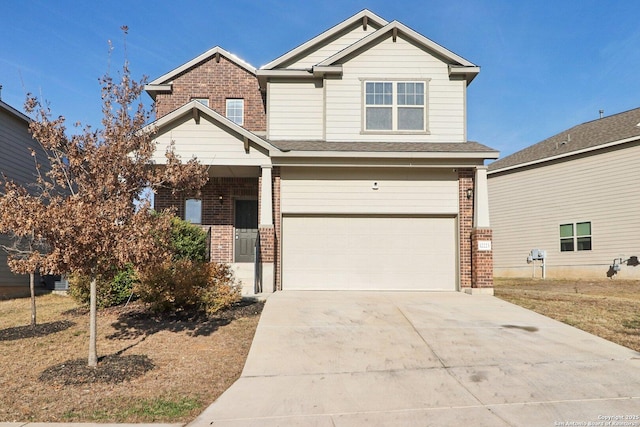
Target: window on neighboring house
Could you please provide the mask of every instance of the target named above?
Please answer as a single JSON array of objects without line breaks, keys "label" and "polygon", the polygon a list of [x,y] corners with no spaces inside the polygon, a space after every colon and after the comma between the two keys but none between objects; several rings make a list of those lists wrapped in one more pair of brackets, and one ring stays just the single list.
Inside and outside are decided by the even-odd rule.
[{"label": "window on neighboring house", "polygon": [[202,224],[202,201],[199,199],[187,199],[185,202],[185,220],[191,223],[196,224]]},{"label": "window on neighboring house", "polygon": [[366,81],[364,101],[365,105],[364,131],[409,131],[426,132],[426,83],[422,81],[407,81],[401,82],[379,81]]},{"label": "window on neighboring house", "polygon": [[208,107],[209,105],[209,99],[207,98],[193,98],[191,99],[199,102]]},{"label": "window on neighboring house", "polygon": [[244,107],[244,99],[226,99],[226,117],[235,123],[239,125],[243,125]]},{"label": "window on neighboring house", "polygon": [[560,248],[561,252],[580,251],[592,250],[592,245],[591,222],[581,222],[577,223],[560,224]]}]

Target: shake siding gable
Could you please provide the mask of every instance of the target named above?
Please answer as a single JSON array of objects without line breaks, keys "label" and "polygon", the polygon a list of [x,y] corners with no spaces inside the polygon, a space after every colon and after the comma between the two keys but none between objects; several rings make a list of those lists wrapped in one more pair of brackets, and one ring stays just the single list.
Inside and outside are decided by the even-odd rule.
[{"label": "shake siding gable", "polygon": [[[640,204],[640,193],[635,190],[635,183],[640,182],[640,170],[637,166],[637,160],[640,156],[640,142],[617,148],[597,151],[592,153],[533,167],[489,175],[490,214],[494,233],[494,259],[496,276],[520,274],[524,273],[530,275],[532,267],[527,265],[526,258],[531,248],[547,250],[547,273],[561,278],[571,265],[589,268],[600,277],[604,277],[613,259],[622,255],[638,255],[640,236],[640,216],[637,211]],[[590,221],[592,228],[592,251],[560,252],[559,224]],[[634,267],[627,267],[631,273]]]},{"label": "shake siding gable", "polygon": [[[401,141],[430,142],[465,142],[465,102],[466,82],[462,80],[451,80],[448,74],[448,66],[442,60],[399,36],[394,43],[390,37],[351,58],[347,58],[343,65],[343,75],[341,79],[326,79],[326,141]],[[399,81],[404,79],[408,80],[423,79],[427,82],[427,134],[362,133],[362,89],[363,79],[370,80],[382,79]]]}]

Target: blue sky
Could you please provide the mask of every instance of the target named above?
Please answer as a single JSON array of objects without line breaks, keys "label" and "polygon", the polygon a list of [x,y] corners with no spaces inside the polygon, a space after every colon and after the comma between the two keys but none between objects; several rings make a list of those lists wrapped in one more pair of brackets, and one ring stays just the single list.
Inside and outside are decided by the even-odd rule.
[{"label": "blue sky", "polygon": [[[481,67],[481,72],[468,89],[468,138],[498,149],[505,156],[577,124],[597,118],[600,108],[608,115],[640,107],[640,89],[637,79],[640,68],[640,2],[591,0],[570,1],[460,0],[452,1],[326,0],[322,1],[250,0],[170,0],[136,1],[114,0],[99,2],[83,0],[3,0],[0,15],[0,81],[3,101],[21,109],[26,93],[31,92],[49,101],[55,114],[65,116],[71,124],[76,121],[97,126],[101,119],[99,78],[111,67],[112,75],[120,68],[124,57],[122,25],[128,25],[127,54],[134,76],[156,78],[216,45],[220,46],[259,67],[366,7],[389,21],[397,20]],[[109,61],[108,40],[113,40],[114,51]]]}]

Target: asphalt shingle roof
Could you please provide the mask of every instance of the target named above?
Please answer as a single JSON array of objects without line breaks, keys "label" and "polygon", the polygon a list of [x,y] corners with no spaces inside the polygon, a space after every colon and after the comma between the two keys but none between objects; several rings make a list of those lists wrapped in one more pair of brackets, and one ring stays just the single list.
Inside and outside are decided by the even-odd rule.
[{"label": "asphalt shingle roof", "polygon": [[575,126],[540,142],[494,162],[489,165],[489,171],[499,170],[563,155],[569,155],[570,153],[636,137],[640,137],[640,108],[635,109],[591,121]]},{"label": "asphalt shingle roof", "polygon": [[476,142],[454,143],[427,143],[405,142],[338,142],[316,141],[270,141],[271,144],[284,151],[324,151],[369,152],[478,152],[495,153],[495,150],[491,148]]}]

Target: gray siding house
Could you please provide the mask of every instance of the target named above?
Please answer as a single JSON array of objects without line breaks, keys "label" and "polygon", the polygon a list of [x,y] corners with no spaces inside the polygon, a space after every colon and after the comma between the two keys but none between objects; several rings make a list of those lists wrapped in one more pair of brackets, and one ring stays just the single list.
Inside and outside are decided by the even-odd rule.
[{"label": "gray siding house", "polygon": [[[38,143],[32,139],[29,129],[30,119],[25,115],[1,100],[0,102],[0,173],[9,179],[21,183],[34,182],[35,166],[34,159],[31,155],[31,149],[44,156],[42,149]],[[5,251],[0,249],[0,286],[29,286],[29,275],[16,275],[11,272],[7,264],[7,255]],[[0,234],[0,245],[11,245],[11,240],[10,236]]]},{"label": "gray siding house", "polygon": [[637,258],[640,254],[640,108],[578,125],[520,151],[492,163],[488,170],[488,180],[490,215],[493,228],[494,273],[495,277],[542,277],[542,260],[526,262],[533,248],[545,251],[546,278],[594,278],[605,277],[640,278],[640,270]]}]

